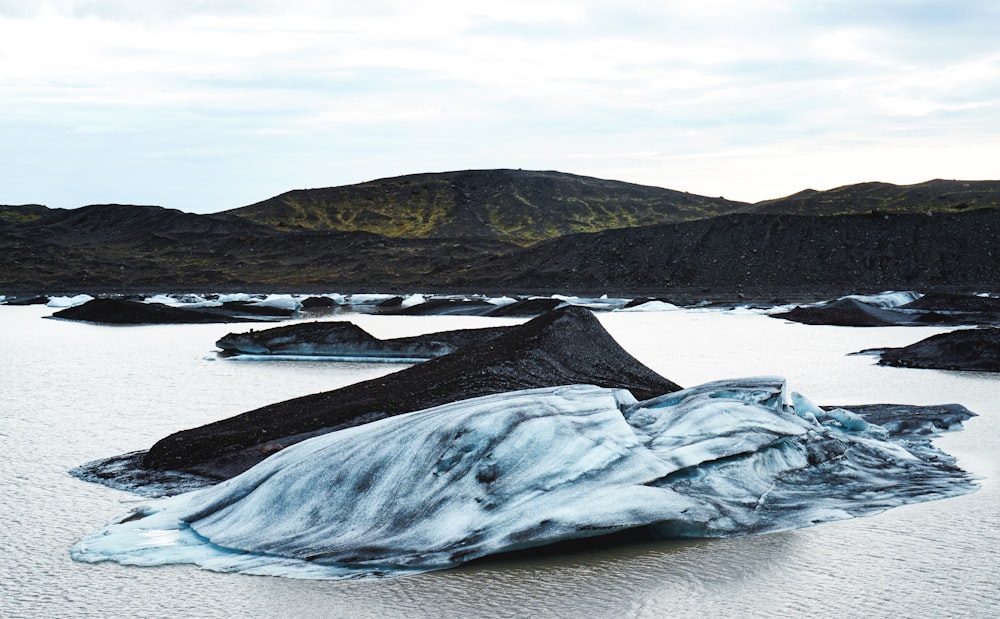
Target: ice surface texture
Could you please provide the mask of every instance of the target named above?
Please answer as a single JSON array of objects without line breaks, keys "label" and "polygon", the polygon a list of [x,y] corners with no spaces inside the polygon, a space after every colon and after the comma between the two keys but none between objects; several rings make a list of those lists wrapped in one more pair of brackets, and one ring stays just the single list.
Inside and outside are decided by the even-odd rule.
[{"label": "ice surface texture", "polygon": [[788,394],[781,378],[759,378],[715,382],[639,403],[626,391],[581,385],[527,390],[479,397],[393,417],[313,438],[285,449],[238,476],[213,487],[152,502],[79,542],[71,551],[76,560],[91,562],[110,560],[141,565],[192,563],[214,570],[318,578],[358,577],[440,569],[490,554],[641,527],[652,536],[713,537],[772,532],[877,512],[897,505],[967,493],[975,487],[953,460],[924,441],[909,441],[846,410],[825,411],[797,394]]}]

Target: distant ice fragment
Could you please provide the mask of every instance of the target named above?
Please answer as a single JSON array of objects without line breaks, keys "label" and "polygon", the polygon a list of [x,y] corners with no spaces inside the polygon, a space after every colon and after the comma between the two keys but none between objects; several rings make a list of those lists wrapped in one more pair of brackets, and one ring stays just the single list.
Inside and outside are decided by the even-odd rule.
[{"label": "distant ice fragment", "polygon": [[426,302],[426,297],[421,294],[413,294],[404,298],[401,303],[401,307],[406,308],[421,304]]},{"label": "distant ice fragment", "polygon": [[847,411],[826,412],[799,395],[787,393],[783,379],[768,377],[713,382],[638,403],[627,391],[583,385],[535,389],[481,397],[396,416],[310,439],[282,450],[246,472],[216,486],[150,503],[74,545],[71,555],[81,562],[115,561],[136,565],[192,563],[207,569],[311,578],[335,578],[393,575],[444,568],[490,554],[637,528],[653,536],[710,537],[766,533],[878,512],[894,506],[967,493],[975,488],[951,458],[922,441],[903,440]]},{"label": "distant ice fragment", "polygon": [[914,291],[886,291],[881,293],[866,295],[857,294],[844,296],[842,299],[852,299],[874,306],[884,308],[893,308],[901,306],[920,299],[923,295]]},{"label": "distant ice fragment", "polygon": [[679,307],[668,302],[656,300],[651,300],[636,306],[616,309],[613,311],[620,312],[651,312],[674,311],[680,309]]},{"label": "distant ice fragment", "polygon": [[76,307],[94,299],[91,295],[85,294],[79,294],[71,297],[61,296],[51,297],[46,305],[52,308],[63,308]]},{"label": "distant ice fragment", "polygon": [[297,311],[301,309],[301,304],[297,299],[290,295],[272,294],[261,300],[253,302],[252,305],[263,307],[269,307],[284,310],[293,311]]}]

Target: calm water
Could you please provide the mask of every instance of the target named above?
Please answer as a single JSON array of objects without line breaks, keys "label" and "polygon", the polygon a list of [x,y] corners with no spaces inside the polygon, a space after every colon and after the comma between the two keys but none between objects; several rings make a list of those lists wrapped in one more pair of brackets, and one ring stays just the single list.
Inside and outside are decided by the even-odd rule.
[{"label": "calm water", "polygon": [[[539,617],[900,616],[1000,616],[1000,454],[1000,378],[981,374],[879,368],[870,357],[846,355],[864,348],[905,345],[943,330],[935,328],[858,329],[796,325],[752,314],[709,312],[600,315],[601,321],[626,349],[652,368],[684,386],[726,377],[772,374],[787,376],[791,388],[822,404],[897,402],[919,404],[960,402],[979,414],[960,432],[947,434],[936,442],[981,479],[981,489],[972,495],[891,510],[875,517],[822,525],[807,530],[741,539],[659,543],[489,562],[454,570],[381,581],[307,581],[206,572],[192,567],[135,568],[112,564],[76,564],[67,551],[74,542],[131,508],[137,497],[71,478],[65,471],[89,460],[143,448],[169,433],[291,397],[334,388],[394,371],[398,366],[357,364],[225,361],[213,359],[214,341],[231,329],[224,325],[109,327],[40,319],[53,310],[37,307],[1,307],[0,320],[0,617],[459,617],[480,616]],[[512,322],[485,318],[353,316],[356,323],[380,337]]]}]

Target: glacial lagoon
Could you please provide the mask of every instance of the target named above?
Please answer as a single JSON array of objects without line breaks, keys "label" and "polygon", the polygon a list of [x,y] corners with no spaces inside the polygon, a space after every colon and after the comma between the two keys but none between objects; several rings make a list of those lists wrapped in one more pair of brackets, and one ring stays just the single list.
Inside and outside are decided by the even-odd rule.
[{"label": "glacial lagoon", "polygon": [[[43,307],[0,307],[2,329],[0,429],[4,528],[0,532],[0,616],[342,616],[347,617],[554,616],[767,616],[830,615],[983,616],[997,613],[1000,600],[994,581],[1000,570],[1000,495],[994,482],[1000,470],[994,448],[1000,438],[1000,379],[994,375],[878,367],[872,357],[848,355],[862,349],[906,345],[946,329],[927,327],[848,328],[798,325],[748,311],[693,310],[598,314],[603,325],[638,360],[685,387],[736,376],[778,375],[819,404],[907,403],[922,404],[961,403],[980,415],[933,442],[977,478],[979,489],[972,494],[897,508],[873,516],[766,535],[725,539],[647,542],[489,559],[455,569],[381,580],[323,581],[211,573],[188,565],[149,568],[73,562],[68,549],[81,538],[147,500],[70,477],[67,470],[90,460],[144,448],[169,433],[291,397],[331,389],[400,369],[382,364],[285,361],[232,362],[215,357],[212,342],[240,325],[198,325],[114,327],[41,319],[54,310]],[[342,315],[382,338],[450,329],[515,324],[516,319]]]}]

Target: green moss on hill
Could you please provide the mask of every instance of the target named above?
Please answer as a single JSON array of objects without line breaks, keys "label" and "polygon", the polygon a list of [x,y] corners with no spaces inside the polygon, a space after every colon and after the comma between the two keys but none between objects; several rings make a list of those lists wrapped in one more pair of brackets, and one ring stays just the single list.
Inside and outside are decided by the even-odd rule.
[{"label": "green moss on hill", "polygon": [[690,220],[743,210],[746,204],[670,190],[554,172],[510,170],[482,170],[406,176],[373,181],[349,186],[292,191],[230,213],[275,227],[317,230],[364,231],[396,238],[480,238],[527,245],[569,234]]},{"label": "green moss on hill", "polygon": [[751,210],[760,213],[812,215],[840,215],[878,212],[887,213],[948,213],[1000,207],[1000,181],[933,180],[913,185],[901,185],[873,182],[845,186],[825,191],[806,190],[787,197],[756,203]]}]

